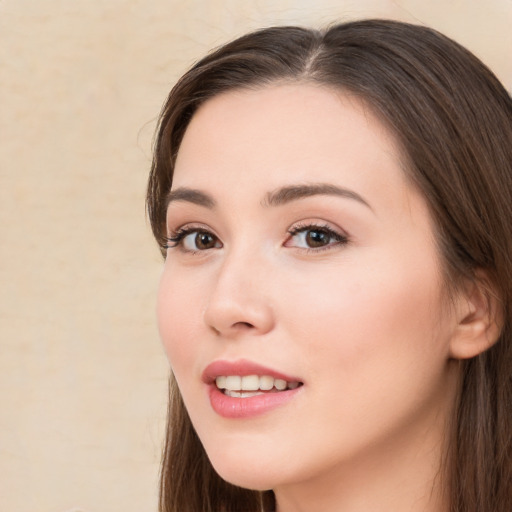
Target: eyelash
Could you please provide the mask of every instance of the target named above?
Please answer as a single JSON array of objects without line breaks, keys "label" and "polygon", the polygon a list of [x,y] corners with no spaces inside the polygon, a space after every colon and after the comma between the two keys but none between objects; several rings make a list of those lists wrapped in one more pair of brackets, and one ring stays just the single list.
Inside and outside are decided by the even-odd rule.
[{"label": "eyelash", "polygon": [[[318,252],[331,249],[333,246],[346,245],[349,241],[348,237],[344,234],[338,232],[326,224],[306,223],[308,224],[296,225],[288,230],[290,238],[309,231],[316,231],[325,234],[335,242],[317,247],[303,247],[298,249],[309,252]],[[205,251],[206,249],[191,250],[183,248],[183,241],[189,235],[195,233],[203,233],[211,236],[217,241],[219,241],[218,237],[212,233],[209,229],[197,226],[186,226],[178,229],[165,239],[168,241],[164,247],[166,249],[179,248],[187,253],[196,254]],[[289,241],[288,238],[284,245]]]}]

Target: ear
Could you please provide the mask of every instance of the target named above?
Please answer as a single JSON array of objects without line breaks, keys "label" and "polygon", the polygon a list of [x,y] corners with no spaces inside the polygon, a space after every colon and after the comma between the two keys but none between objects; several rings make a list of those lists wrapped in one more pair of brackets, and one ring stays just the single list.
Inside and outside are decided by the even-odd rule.
[{"label": "ear", "polygon": [[456,329],[450,342],[450,357],[457,359],[467,359],[477,356],[492,346],[500,337],[502,322],[502,307],[496,291],[483,271],[477,271],[475,277],[460,293],[457,299],[456,309],[457,321]]}]

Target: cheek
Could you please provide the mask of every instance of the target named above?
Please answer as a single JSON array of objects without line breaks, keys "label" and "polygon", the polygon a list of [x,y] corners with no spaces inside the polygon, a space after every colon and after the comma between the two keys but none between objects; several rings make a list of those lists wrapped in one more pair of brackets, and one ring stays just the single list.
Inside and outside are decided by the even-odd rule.
[{"label": "cheek", "polygon": [[165,269],[160,282],[157,304],[157,317],[160,336],[173,371],[183,367],[193,368],[194,342],[200,338],[195,334],[198,327],[198,310],[201,306],[200,299],[192,293],[190,283],[174,278],[172,272]]},{"label": "cheek", "polygon": [[367,266],[359,271],[352,267],[350,273],[339,272],[339,282],[326,281],[321,290],[309,281],[293,294],[289,294],[288,319],[290,337],[301,350],[300,357],[310,383],[312,409],[307,411],[317,431],[320,427],[331,443],[316,447],[328,458],[336,449],[354,451],[367,439],[380,439],[387,434],[425,417],[438,408],[447,389],[446,363],[448,359],[447,338],[449,334],[449,322],[440,327],[441,311],[439,293],[439,280],[435,266],[424,266],[421,272],[413,266],[406,272],[393,272],[389,265],[386,271],[376,271]]},{"label": "cheek", "polygon": [[411,368],[421,372],[427,357],[434,364],[442,364],[447,352],[443,336],[437,336],[442,314],[440,306],[440,281],[435,261],[424,261],[419,264],[397,261],[396,256],[387,259],[375,260],[373,266],[361,258],[357,264],[349,261],[346,273],[342,267],[331,273],[337,279],[304,279],[300,290],[290,293],[284,301],[289,303],[287,310],[290,317],[286,324],[292,326],[293,330],[290,337],[302,340],[306,351],[306,360],[311,362],[311,372],[329,374],[338,380],[344,376],[361,379],[365,376],[388,377],[390,367],[398,371],[404,369],[405,379],[411,375]]}]

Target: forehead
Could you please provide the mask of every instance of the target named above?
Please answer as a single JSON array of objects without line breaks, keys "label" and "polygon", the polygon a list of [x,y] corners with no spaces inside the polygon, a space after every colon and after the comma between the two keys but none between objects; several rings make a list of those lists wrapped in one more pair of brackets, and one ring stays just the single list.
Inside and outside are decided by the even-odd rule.
[{"label": "forehead", "polygon": [[395,137],[364,102],[355,96],[321,86],[307,83],[273,85],[254,90],[236,90],[221,94],[209,100],[198,109],[187,128],[177,157],[172,187],[208,188],[220,194],[228,192],[226,186],[262,194],[270,189],[285,186],[289,183],[326,182],[355,189],[363,195],[386,196],[399,194],[402,202],[408,198],[411,188],[406,180],[400,146]]}]

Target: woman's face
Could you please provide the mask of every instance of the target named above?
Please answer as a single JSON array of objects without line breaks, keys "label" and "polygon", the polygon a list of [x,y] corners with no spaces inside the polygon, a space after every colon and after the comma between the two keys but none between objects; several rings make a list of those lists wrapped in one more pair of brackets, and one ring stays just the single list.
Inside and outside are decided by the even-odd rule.
[{"label": "woman's face", "polygon": [[206,102],[193,117],[179,150],[167,218],[170,241],[159,293],[158,316],[161,336],[189,415],[215,469],[229,482],[256,489],[281,488],[329,480],[357,467],[367,478],[376,467],[392,465],[397,457],[414,472],[414,461],[423,454],[436,460],[456,382],[449,361],[449,345],[456,323],[443,303],[443,285],[433,226],[423,197],[406,181],[397,144],[389,132],[359,100],[325,88],[302,84],[273,86],[258,90],[230,92]]}]

